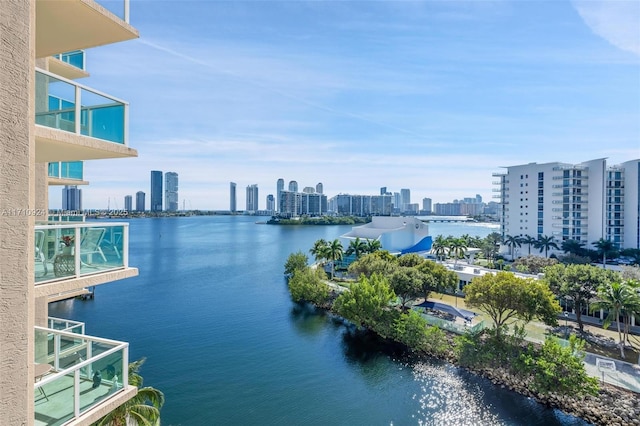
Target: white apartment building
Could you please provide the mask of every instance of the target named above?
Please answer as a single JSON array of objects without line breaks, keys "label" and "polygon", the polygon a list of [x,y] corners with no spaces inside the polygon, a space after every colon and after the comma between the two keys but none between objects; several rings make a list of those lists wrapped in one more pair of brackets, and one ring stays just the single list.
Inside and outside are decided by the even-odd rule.
[{"label": "white apartment building", "polygon": [[[128,103],[76,81],[89,75],[84,68],[84,49],[138,38],[138,31],[129,24],[129,1],[109,2],[109,10],[96,0],[2,0],[0,8],[0,98],[3,106],[0,114],[0,287],[0,423],[10,425],[89,425],[134,396],[138,389],[128,385],[128,343],[84,335],[84,323],[47,317],[48,303],[86,292],[85,288],[137,275],[139,270],[128,265],[128,224],[113,222],[48,222],[48,185],[82,185],[82,160],[136,157],[137,151],[128,147]],[[105,371],[100,381],[95,380],[99,371]]]},{"label": "white apartment building", "polygon": [[500,200],[499,216],[502,236],[530,236],[534,238],[541,236],[553,236],[558,245],[567,240],[575,240],[583,242],[588,246],[601,238],[615,242],[619,249],[630,248],[640,249],[640,191],[639,187],[640,173],[640,160],[628,161],[618,165],[608,166],[605,159],[597,159],[577,164],[570,164],[557,162],[541,164],[535,163],[506,167],[506,172],[494,173],[498,180],[494,181],[494,197]]}]

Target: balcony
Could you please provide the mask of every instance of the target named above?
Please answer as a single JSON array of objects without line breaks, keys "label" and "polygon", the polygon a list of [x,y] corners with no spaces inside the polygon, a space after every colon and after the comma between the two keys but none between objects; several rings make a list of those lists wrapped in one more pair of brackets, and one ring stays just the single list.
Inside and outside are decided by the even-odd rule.
[{"label": "balcony", "polygon": [[129,0],[123,0],[111,2],[88,0],[70,0],[62,1],[36,0],[36,57],[40,58],[66,52],[100,46],[132,39],[139,37],[138,31],[129,24]]},{"label": "balcony", "polygon": [[93,159],[130,157],[137,157],[137,152],[127,146],[128,130],[128,103],[43,70],[36,69],[36,112],[35,116],[36,154],[36,162],[75,161]]},{"label": "balcony", "polygon": [[85,185],[89,183],[83,180],[83,164],[82,160],[77,162],[56,162],[48,164],[48,185]]},{"label": "balcony", "polygon": [[82,50],[78,50],[55,55],[51,57],[47,58],[48,67],[47,68],[50,72],[63,77],[74,80],[80,78],[88,77],[89,75],[86,69],[85,56],[85,52]]},{"label": "balcony", "polygon": [[[115,408],[135,396],[137,389],[128,385],[128,343],[98,338],[71,331],[75,327],[70,327],[66,330],[57,330],[49,328],[35,327],[35,373],[34,396],[35,425],[88,424],[99,419],[104,413],[103,407]],[[66,320],[53,319],[54,323]]]},{"label": "balcony", "polygon": [[138,268],[130,268],[128,262],[128,223],[108,222],[68,222],[35,226],[35,275],[36,297],[41,296],[58,297],[62,294],[87,287],[138,275]]}]

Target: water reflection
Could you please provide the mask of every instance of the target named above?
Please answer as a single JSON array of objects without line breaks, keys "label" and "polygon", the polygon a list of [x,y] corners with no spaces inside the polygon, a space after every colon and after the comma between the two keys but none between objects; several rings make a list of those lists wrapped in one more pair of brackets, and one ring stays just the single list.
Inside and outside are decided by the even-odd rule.
[{"label": "water reflection", "polygon": [[295,303],[292,307],[290,313],[290,319],[296,330],[300,332],[300,334],[305,335],[312,336],[320,334],[327,325],[327,315],[326,311],[317,308],[310,304],[301,304]]}]

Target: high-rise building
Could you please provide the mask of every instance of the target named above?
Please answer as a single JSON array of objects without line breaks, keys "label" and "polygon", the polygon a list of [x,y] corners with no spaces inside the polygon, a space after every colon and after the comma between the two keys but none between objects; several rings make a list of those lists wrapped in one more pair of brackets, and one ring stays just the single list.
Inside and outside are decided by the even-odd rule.
[{"label": "high-rise building", "polygon": [[409,211],[409,204],[411,204],[410,189],[401,189],[400,194],[400,207],[402,212]]},{"label": "high-rise building", "polygon": [[255,212],[259,210],[258,191],[258,184],[253,184],[246,187],[246,212]]},{"label": "high-rise building", "polygon": [[176,212],[178,209],[178,173],[172,172],[166,172],[165,175],[165,209],[170,212]]},{"label": "high-rise building", "polygon": [[430,214],[432,211],[432,199],[430,198],[423,198],[423,204],[422,209],[425,213]]},{"label": "high-rise building", "polygon": [[323,185],[321,182],[316,184],[316,188],[315,192],[319,194],[323,194]]},{"label": "high-rise building", "polygon": [[236,183],[234,182],[230,182],[230,212],[234,214],[237,210],[237,200]]},{"label": "high-rise building", "polygon": [[269,194],[266,198],[266,210],[270,212],[274,212],[275,210],[275,199],[273,194]]},{"label": "high-rise building", "polygon": [[[65,222],[65,228],[59,228],[59,224],[36,224],[35,220],[46,222],[49,200],[47,164],[137,156],[137,151],[129,146],[128,129],[128,104],[91,86],[91,79],[84,79],[81,86],[74,79],[88,76],[83,57],[95,47],[139,37],[137,30],[129,24],[128,11],[111,12],[94,0],[74,0],[61,2],[8,0],[0,4],[0,26],[2,34],[0,45],[0,102],[2,106],[0,140],[3,152],[0,156],[0,180],[3,207],[21,208],[38,215],[17,214],[0,216],[1,323],[0,344],[2,360],[0,364],[0,423],[13,425],[64,424],[88,425],[134,397],[138,390],[127,381],[129,344],[125,342],[108,341],[84,334],[84,324],[74,321],[74,348],[62,347],[60,342],[70,342],[67,333],[49,327],[48,306],[50,302],[86,293],[86,288],[138,275],[138,271],[128,264],[128,223]],[[104,250],[104,257],[93,255],[92,262],[96,267],[108,264],[108,268],[85,268],[87,251],[79,249],[82,238],[71,237],[83,235],[87,244],[105,233],[122,237],[110,239],[116,250]],[[107,365],[112,366],[119,375],[103,379],[90,396],[80,384],[91,383],[94,372]],[[73,254],[68,254],[61,240],[65,236]],[[58,179],[74,178],[59,171]],[[126,93],[126,85],[119,92]]]},{"label": "high-rise building", "polygon": [[132,211],[132,205],[133,197],[130,195],[128,195],[124,197],[124,207],[125,211],[130,212]]},{"label": "high-rise building", "polygon": [[298,185],[297,181],[293,180],[289,182],[288,189],[291,192],[298,192]]},{"label": "high-rise building", "polygon": [[142,191],[138,191],[136,194],[136,211],[140,212],[144,212],[145,210],[146,202],[145,198],[146,194]]},{"label": "high-rise building", "polygon": [[302,192],[308,194],[315,193],[315,188],[311,187],[304,187]]},{"label": "high-rise building", "polygon": [[280,177],[277,181],[276,200],[276,206],[279,212],[281,200],[281,194],[284,189],[284,179]]},{"label": "high-rise building", "polygon": [[82,211],[82,190],[75,185],[66,185],[62,190],[62,209],[69,211]]},{"label": "high-rise building", "polygon": [[163,196],[163,175],[162,171],[151,171],[151,177],[150,200],[151,204],[150,208],[151,212],[161,212],[163,204],[162,202]]},{"label": "high-rise building", "polygon": [[618,165],[607,166],[605,159],[597,159],[577,164],[570,164],[557,162],[541,164],[534,163],[508,167],[506,171],[493,174],[499,178],[496,198],[500,199],[499,217],[502,235],[538,237],[542,236],[553,237],[558,244],[568,240],[575,240],[588,244],[603,239],[612,241],[619,249],[629,248],[640,249],[639,184],[640,160],[628,161]]},{"label": "high-rise building", "polygon": [[381,187],[380,190],[380,195],[385,195],[387,192],[387,187]]}]

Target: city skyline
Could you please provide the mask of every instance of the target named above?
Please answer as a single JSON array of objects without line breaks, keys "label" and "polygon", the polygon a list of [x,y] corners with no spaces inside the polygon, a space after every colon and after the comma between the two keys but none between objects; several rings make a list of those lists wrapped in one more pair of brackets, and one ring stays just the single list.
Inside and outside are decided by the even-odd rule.
[{"label": "city skyline", "polygon": [[[302,188],[322,181],[328,193],[376,194],[380,187],[411,189],[413,199],[431,198],[434,204],[476,193],[491,199],[492,173],[512,164],[559,162],[573,163],[604,157],[610,165],[638,158],[640,151],[640,40],[637,35],[640,3],[629,1],[606,2],[578,0],[551,2],[223,2],[171,3],[131,2],[131,9],[142,38],[120,46],[91,50],[91,83],[105,92],[120,95],[122,81],[129,81],[131,146],[143,153],[139,158],[85,163],[84,207],[105,209],[108,199],[121,199],[135,190],[148,187],[148,169],[171,170],[186,162],[189,168],[181,172],[180,205],[205,210],[228,210],[228,182],[237,176],[269,193],[277,194],[273,178],[294,176]],[[165,115],[167,105],[180,99],[181,114]],[[146,72],[148,63],[158,64],[153,74]],[[54,209],[59,197],[50,197]],[[167,24],[176,30],[168,35]]]}]

